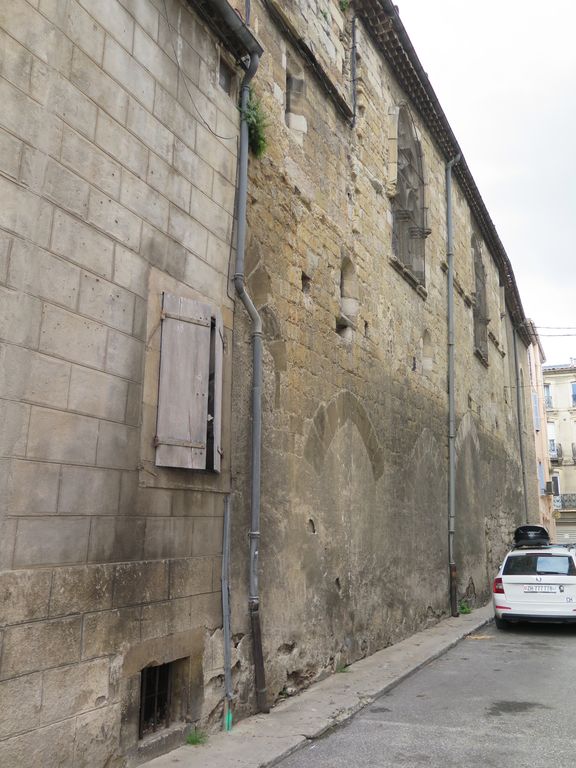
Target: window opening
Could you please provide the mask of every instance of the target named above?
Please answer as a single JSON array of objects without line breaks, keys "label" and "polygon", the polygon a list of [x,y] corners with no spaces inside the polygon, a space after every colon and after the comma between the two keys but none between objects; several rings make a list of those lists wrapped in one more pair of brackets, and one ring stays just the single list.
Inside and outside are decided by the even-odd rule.
[{"label": "window opening", "polygon": [[211,317],[210,338],[209,378],[208,383],[208,406],[206,430],[206,470],[214,470],[214,456],[215,452],[214,447],[215,405],[216,400],[215,393],[215,370],[217,333],[215,317]]},{"label": "window opening", "polygon": [[302,292],[309,295],[311,287],[311,279],[303,270],[301,274],[301,278]]},{"label": "window opening", "polygon": [[432,340],[430,333],[426,330],[423,335],[422,340],[422,368],[424,373],[430,373],[433,371],[434,363],[434,358]]},{"label": "window opening", "polygon": [[303,70],[292,56],[288,55],[287,60],[285,90],[285,122],[288,127],[302,135],[307,132],[307,121],[305,116],[306,110],[306,83],[304,77]]},{"label": "window opening", "polygon": [[141,671],[140,723],[139,734],[140,739],[151,733],[169,726],[170,722],[170,709],[172,674],[172,664],[168,663],[163,665],[148,667]]},{"label": "window opening", "polygon": [[520,576],[529,575],[568,575],[572,576],[576,575],[576,569],[572,557],[567,555],[547,555],[524,554],[520,555],[511,555],[506,561],[503,571],[504,575]]},{"label": "window opening", "polygon": [[224,59],[220,58],[219,69],[219,85],[230,97],[232,94],[235,75],[233,70]]},{"label": "window opening", "polygon": [[304,83],[303,79],[295,76],[287,71],[286,80],[286,113],[293,113],[295,114],[301,111],[302,101],[305,91]]},{"label": "window opening", "polygon": [[345,338],[350,339],[356,326],[356,320],[359,308],[358,291],[358,281],[354,266],[351,260],[348,256],[344,256],[341,263],[340,278],[340,312],[336,320],[336,330],[338,334]]},{"label": "window opening", "polygon": [[472,234],[471,244],[475,279],[475,300],[473,310],[474,336],[474,344],[475,352],[485,364],[488,362],[488,329],[489,319],[487,315],[486,273],[482,257],[481,246],[480,242],[476,234]]},{"label": "window opening", "polygon": [[392,240],[392,249],[394,257],[411,272],[414,279],[422,286],[425,282],[425,240],[431,230],[427,228],[424,195],[424,183],[421,148],[416,136],[411,116],[406,108],[401,107],[398,114],[398,143],[396,192],[392,204],[393,225]]},{"label": "window opening", "polygon": [[576,382],[572,382],[571,385],[571,405],[572,407],[576,407]]},{"label": "window opening", "polygon": [[222,451],[221,445],[222,381],[224,341],[221,313],[209,304],[164,292],[163,297],[159,388],[156,438],[156,465],[189,469],[220,471]]}]

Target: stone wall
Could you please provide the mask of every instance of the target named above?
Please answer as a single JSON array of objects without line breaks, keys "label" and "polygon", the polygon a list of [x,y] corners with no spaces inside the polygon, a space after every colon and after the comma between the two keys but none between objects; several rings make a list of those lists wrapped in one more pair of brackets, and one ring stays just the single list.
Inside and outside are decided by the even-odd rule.
[{"label": "stone wall", "polygon": [[[13,0],[0,13],[0,439],[0,646],[0,764],[6,768],[45,765],[98,767],[121,764],[125,754],[136,760],[170,743],[138,741],[140,674],[143,667],[185,659],[185,694],[168,735],[180,743],[190,722],[209,723],[222,697],[220,565],[224,494],[229,490],[232,299],[228,296],[228,273],[234,200],[238,116],[235,85],[229,96],[218,86],[219,47],[185,4],[169,0],[33,0]],[[153,467],[160,328],[160,295],[164,290],[210,303],[221,311],[225,328],[223,467],[220,475]]]},{"label": "stone wall", "polygon": [[[361,21],[357,20],[357,121],[353,128],[344,109],[315,72],[321,71],[352,109],[349,75],[352,10],[342,15],[338,3],[293,2],[282,5],[284,20],[270,14],[276,3],[252,3],[252,19],[266,49],[254,85],[269,120],[268,153],[251,162],[248,259],[249,288],[264,318],[265,359],[261,569],[263,632],[271,701],[436,621],[448,612],[448,449],[445,158]],[[475,353],[474,314],[476,285],[471,240],[477,227],[457,182],[454,189],[457,452],[456,542],[459,598],[477,606],[489,598],[491,579],[516,527],[525,517],[517,415],[513,333],[497,267],[484,241],[481,248],[486,273],[487,361]],[[425,244],[425,280],[420,283],[398,265],[392,250],[392,206],[398,168],[398,112],[407,105],[422,150],[428,234]],[[248,415],[250,329],[243,313],[239,313],[235,343],[236,460],[239,471],[236,499],[235,538],[238,552],[246,551],[248,459],[242,427]],[[295,126],[286,114],[287,71],[299,61],[306,91],[297,108],[304,119]],[[236,559],[234,630],[239,636],[249,631],[245,609],[246,561]],[[338,326],[342,307],[342,270],[354,272],[354,327]],[[528,468],[528,515],[537,516],[533,447],[525,419],[523,436]],[[239,700],[250,708],[251,668],[248,663],[235,670]],[[344,63],[321,45],[318,28],[326,29],[345,48]],[[316,55],[316,69],[302,55],[302,40]],[[525,345],[518,340],[520,366],[528,377]]]},{"label": "stone wall", "polygon": [[[251,342],[244,308],[235,306],[230,280],[238,127],[238,77],[232,60],[184,2],[176,0],[14,0],[0,20],[0,400],[0,630],[0,724],[0,765],[112,766],[133,763],[180,741],[191,723],[216,726],[223,697],[220,574],[224,497],[234,490],[233,607],[235,715],[253,711],[254,696],[247,606]],[[261,160],[250,159],[247,284],[263,316],[265,337],[261,575],[266,663],[271,701],[435,621],[447,612],[447,354],[444,157],[361,22],[357,21],[357,121],[352,127],[351,42],[352,10],[333,0],[255,3],[251,25],[266,49],[253,86],[268,116],[268,151]],[[530,433],[528,408],[518,430],[514,335],[497,269],[485,243],[480,244],[485,268],[486,356],[475,353],[476,279],[471,244],[476,224],[456,183],[454,192],[457,356],[457,551],[460,597],[481,603],[514,526],[525,517],[519,445]],[[222,471],[218,474],[154,466],[163,291],[207,303],[221,314],[224,328]],[[403,163],[399,114],[408,115],[422,158],[426,267],[421,278],[403,266],[393,252],[393,207]],[[173,663],[175,687],[171,726],[140,740],[141,670]],[[528,514],[536,511],[535,478],[528,478]],[[228,91],[219,82],[221,60],[233,73]],[[527,380],[526,350],[518,340],[519,363]],[[527,466],[534,465],[533,447],[526,445]]]}]

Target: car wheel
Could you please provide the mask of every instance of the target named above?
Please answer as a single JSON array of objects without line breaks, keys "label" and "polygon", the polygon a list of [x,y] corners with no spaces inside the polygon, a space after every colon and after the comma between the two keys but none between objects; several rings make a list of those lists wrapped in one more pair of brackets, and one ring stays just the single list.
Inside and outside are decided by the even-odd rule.
[{"label": "car wheel", "polygon": [[495,616],[494,621],[496,628],[500,630],[504,630],[508,628],[508,623],[502,619]]}]

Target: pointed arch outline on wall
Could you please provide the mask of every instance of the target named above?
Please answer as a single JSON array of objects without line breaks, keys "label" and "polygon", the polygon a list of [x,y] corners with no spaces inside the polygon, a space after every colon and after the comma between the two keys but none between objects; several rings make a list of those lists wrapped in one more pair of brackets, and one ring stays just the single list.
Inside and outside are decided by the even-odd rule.
[{"label": "pointed arch outline on wall", "polygon": [[456,458],[456,464],[458,464],[462,450],[467,440],[470,439],[475,452],[478,456],[480,453],[480,443],[477,428],[473,417],[469,410],[467,411],[462,418],[457,429],[455,444]]},{"label": "pointed arch outline on wall", "polygon": [[322,470],[323,464],[331,444],[338,431],[350,421],[356,426],[365,446],[372,468],[374,479],[379,481],[384,471],[384,455],[383,450],[367,411],[357,397],[347,390],[342,390],[329,401],[318,406],[310,425],[304,449],[304,457],[314,468],[319,474]]}]

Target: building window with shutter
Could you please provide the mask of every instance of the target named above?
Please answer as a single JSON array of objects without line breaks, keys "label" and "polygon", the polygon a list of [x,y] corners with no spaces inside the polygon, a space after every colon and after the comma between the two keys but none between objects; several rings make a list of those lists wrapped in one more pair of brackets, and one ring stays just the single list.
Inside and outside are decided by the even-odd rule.
[{"label": "building window with shutter", "polygon": [[155,466],[200,470],[221,471],[221,421],[222,399],[223,330],[220,312],[209,304],[164,292],[162,302],[162,315],[158,404],[155,444]]}]

